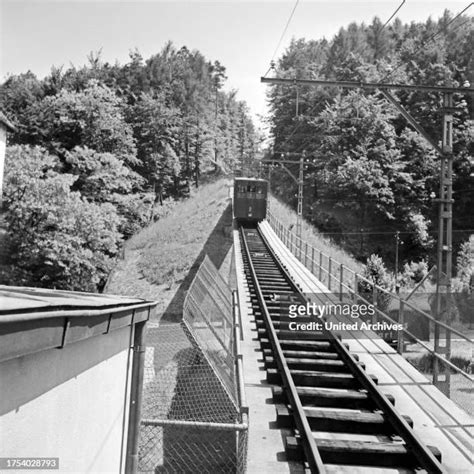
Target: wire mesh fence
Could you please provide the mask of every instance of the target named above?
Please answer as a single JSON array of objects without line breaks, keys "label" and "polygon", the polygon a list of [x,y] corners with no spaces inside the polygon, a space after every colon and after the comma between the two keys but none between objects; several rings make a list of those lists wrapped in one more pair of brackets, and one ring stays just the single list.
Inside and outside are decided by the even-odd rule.
[{"label": "wire mesh fence", "polygon": [[233,340],[232,301],[231,292],[221,276],[210,260],[206,256],[190,287],[184,304],[183,315],[183,321],[187,329],[199,346],[232,400],[237,404],[235,382],[235,363],[233,351]]},{"label": "wire mesh fence", "polygon": [[232,295],[212,263],[206,259],[201,266],[188,292],[183,311],[183,321],[178,324],[156,324],[148,328],[139,452],[139,473],[226,473],[245,472],[248,430],[248,420],[238,389],[238,378],[242,376],[237,361],[239,357],[234,339],[236,322],[233,317]]}]

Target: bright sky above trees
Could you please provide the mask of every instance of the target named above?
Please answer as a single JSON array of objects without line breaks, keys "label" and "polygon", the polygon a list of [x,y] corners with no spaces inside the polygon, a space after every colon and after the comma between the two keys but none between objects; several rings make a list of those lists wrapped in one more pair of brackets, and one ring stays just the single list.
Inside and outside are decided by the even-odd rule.
[{"label": "bright sky above trees", "polygon": [[[196,48],[210,60],[218,60],[226,66],[228,78],[227,88],[239,89],[239,99],[247,101],[254,115],[265,112],[265,86],[258,81],[265,72],[294,4],[294,0],[267,1],[225,0],[204,2],[195,0],[166,2],[155,0],[142,1],[96,0],[71,1],[67,0],[0,0],[0,53],[0,79],[4,79],[8,73],[18,74],[29,69],[40,77],[48,73],[52,65],[85,64],[87,53],[101,49],[104,61],[114,62],[116,58],[122,63],[128,59],[128,52],[136,46],[145,58],[158,52],[169,39],[178,47],[185,45],[192,49]],[[402,1],[398,0],[361,1],[357,0],[301,0],[276,57],[287,47],[292,36],[318,39],[323,37],[330,38],[342,27],[353,21],[370,23],[374,16],[379,16],[384,23]],[[408,0],[397,15],[403,22],[424,21],[430,15],[436,20],[446,7],[456,14],[470,2],[451,0],[440,1],[422,0]]]}]

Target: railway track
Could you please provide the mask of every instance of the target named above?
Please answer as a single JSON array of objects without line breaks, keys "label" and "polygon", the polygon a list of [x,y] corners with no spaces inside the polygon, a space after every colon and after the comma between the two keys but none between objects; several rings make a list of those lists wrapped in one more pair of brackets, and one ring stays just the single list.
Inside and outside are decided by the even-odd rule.
[{"label": "railway track", "polygon": [[323,473],[327,470],[350,472],[357,466],[371,468],[437,473],[445,472],[440,463],[441,457],[438,449],[425,446],[412,429],[412,421],[395,410],[393,397],[382,393],[378,387],[376,378],[367,374],[364,367],[337,336],[328,331],[290,331],[288,313],[290,304],[304,304],[306,300],[256,226],[245,225],[240,228],[244,267],[259,338],[264,357],[268,383],[273,385],[273,400],[276,405],[278,427],[290,433],[285,441],[287,459],[302,462],[312,473]]}]

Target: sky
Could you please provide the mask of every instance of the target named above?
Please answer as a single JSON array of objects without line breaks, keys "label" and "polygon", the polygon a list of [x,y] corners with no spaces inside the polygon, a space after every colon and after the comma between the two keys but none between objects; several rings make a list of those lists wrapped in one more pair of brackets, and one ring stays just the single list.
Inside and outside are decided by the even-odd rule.
[{"label": "sky", "polygon": [[[254,117],[265,113],[265,85],[260,83],[260,77],[265,74],[295,4],[295,0],[264,1],[238,0],[202,1],[192,0],[159,1],[83,0],[79,1],[61,0],[0,0],[0,81],[4,80],[8,74],[16,74],[30,70],[40,78],[49,73],[52,65],[68,67],[71,63],[77,66],[85,65],[89,52],[102,50],[103,61],[125,63],[131,50],[137,48],[145,59],[157,53],[169,39],[178,47],[185,45],[190,49],[197,49],[212,61],[219,60],[227,69],[227,89],[238,89],[238,99],[246,101]],[[401,0],[360,1],[356,0],[300,0],[275,58],[285,50],[292,38],[329,39],[342,27],[354,21],[370,23],[375,15],[385,22],[400,4]],[[397,15],[403,22],[424,21],[430,16],[434,19],[439,18],[446,7],[455,14],[468,5],[469,1],[457,1],[407,0]],[[467,14],[474,14],[472,7]]]}]

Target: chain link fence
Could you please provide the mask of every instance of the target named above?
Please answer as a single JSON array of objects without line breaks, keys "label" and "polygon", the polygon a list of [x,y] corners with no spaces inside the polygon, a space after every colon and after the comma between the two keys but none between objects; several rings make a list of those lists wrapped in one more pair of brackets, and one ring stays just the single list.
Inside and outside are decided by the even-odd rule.
[{"label": "chain link fence", "polygon": [[241,359],[239,341],[234,338],[239,335],[238,311],[233,305],[232,293],[210,260],[205,258],[188,291],[183,310],[183,321],[178,324],[156,324],[148,327],[139,451],[139,473],[245,473],[248,435],[248,420],[242,388]]}]

